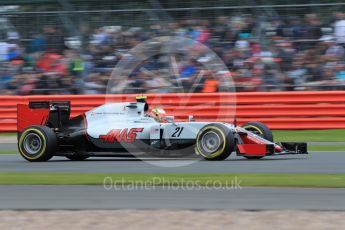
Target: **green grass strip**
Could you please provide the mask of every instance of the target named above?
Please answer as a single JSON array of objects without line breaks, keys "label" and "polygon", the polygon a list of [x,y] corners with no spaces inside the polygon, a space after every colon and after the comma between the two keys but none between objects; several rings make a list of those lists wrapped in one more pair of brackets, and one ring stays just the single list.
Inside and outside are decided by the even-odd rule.
[{"label": "green grass strip", "polygon": [[309,142],[345,142],[345,130],[343,129],[333,129],[331,130],[274,130],[273,133],[275,141],[284,141],[289,142],[287,141]]},{"label": "green grass strip", "polygon": [[17,150],[0,150],[0,154],[19,154]]},{"label": "green grass strip", "polygon": [[[325,142],[345,142],[345,129],[331,129],[327,130],[273,130],[273,133],[276,141],[294,141]],[[16,136],[16,133],[0,133],[0,137],[3,136],[7,137],[8,136]]]},{"label": "green grass strip", "polygon": [[18,134],[14,133],[0,133],[0,137],[4,137],[2,136],[6,137],[11,136],[15,136]]},{"label": "green grass strip", "polygon": [[309,145],[308,147],[308,151],[337,151],[344,151],[345,154],[345,145],[322,145],[318,146],[314,145]]},{"label": "green grass strip", "polygon": [[[344,151],[345,154],[345,145],[309,145],[308,147],[308,151]],[[18,154],[20,153],[16,150],[0,150],[0,154]]]},{"label": "green grass strip", "polygon": [[[299,141],[320,142],[345,142],[345,129],[331,129],[327,130],[273,130],[273,133],[276,141]],[[0,137],[3,136],[16,136],[16,133],[0,133]]]},{"label": "green grass strip", "polygon": [[[273,133],[275,141],[279,142],[281,141],[290,142],[288,141],[305,142],[345,142],[345,129],[333,129],[331,130],[274,130]],[[309,151],[345,151],[345,145],[338,144],[334,145],[314,145],[308,146]],[[12,150],[0,150],[0,154],[14,154],[19,152]],[[15,136],[17,133],[0,133],[0,137],[3,136]]]},{"label": "green grass strip", "polygon": [[[313,151],[344,151],[345,154],[345,145],[309,145],[308,147],[308,151],[312,152]],[[0,150],[0,155],[3,154],[18,154],[20,153],[16,150]]]},{"label": "green grass strip", "polygon": [[345,175],[341,174],[272,174],[268,173],[260,174],[243,173],[245,174],[229,173],[225,173],[211,174],[213,173],[189,174],[178,173],[170,174],[120,174],[72,173],[48,173],[42,172],[36,173],[4,172],[0,174],[0,184],[3,185],[103,185],[105,180],[107,185],[116,184],[133,185],[138,184],[161,185],[172,185],[180,186],[194,184],[200,186],[211,186],[214,184],[217,186],[228,186],[237,182],[241,186],[262,186],[285,187],[299,187],[322,188],[345,188]]}]

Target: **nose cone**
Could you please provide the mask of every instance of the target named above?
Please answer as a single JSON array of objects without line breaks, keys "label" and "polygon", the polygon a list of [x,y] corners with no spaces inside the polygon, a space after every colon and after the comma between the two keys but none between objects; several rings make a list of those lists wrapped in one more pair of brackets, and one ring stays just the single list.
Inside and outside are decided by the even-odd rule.
[{"label": "nose cone", "polygon": [[275,145],[275,152],[282,152],[283,148],[282,150],[282,147],[276,144]]}]

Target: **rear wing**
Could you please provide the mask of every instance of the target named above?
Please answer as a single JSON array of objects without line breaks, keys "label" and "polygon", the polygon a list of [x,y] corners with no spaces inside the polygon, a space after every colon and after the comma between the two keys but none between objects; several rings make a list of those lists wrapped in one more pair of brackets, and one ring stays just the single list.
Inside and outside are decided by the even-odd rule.
[{"label": "rear wing", "polygon": [[36,125],[45,125],[54,128],[60,128],[69,120],[70,116],[70,101],[30,101],[29,104],[17,104],[17,131],[21,132],[29,126]]}]

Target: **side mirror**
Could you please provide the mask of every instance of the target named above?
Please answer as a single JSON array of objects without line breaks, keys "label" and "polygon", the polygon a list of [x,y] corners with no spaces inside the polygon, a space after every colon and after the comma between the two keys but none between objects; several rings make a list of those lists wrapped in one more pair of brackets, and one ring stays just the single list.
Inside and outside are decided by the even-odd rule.
[{"label": "side mirror", "polygon": [[188,118],[189,123],[190,122],[194,122],[195,120],[193,116],[194,115],[189,115]]}]

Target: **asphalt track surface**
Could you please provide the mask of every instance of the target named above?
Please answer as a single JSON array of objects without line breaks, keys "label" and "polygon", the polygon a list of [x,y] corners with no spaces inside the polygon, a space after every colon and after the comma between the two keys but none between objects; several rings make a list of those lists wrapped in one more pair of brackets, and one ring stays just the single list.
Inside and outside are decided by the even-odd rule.
[{"label": "asphalt track surface", "polygon": [[17,144],[15,143],[0,143],[0,150],[18,150]]},{"label": "asphalt track surface", "polygon": [[95,173],[345,173],[345,154],[341,152],[312,152],[311,154],[267,157],[260,160],[248,160],[234,155],[224,161],[211,162],[207,161],[164,159],[148,159],[144,161],[136,158],[90,158],[84,161],[71,161],[63,157],[55,157],[47,162],[37,162],[33,163],[25,161],[19,154],[0,154],[0,172],[72,172]]},{"label": "asphalt track surface", "polygon": [[107,190],[102,186],[19,186],[0,186],[0,209],[33,209],[37,210],[52,209],[197,209],[231,209],[254,210],[283,209],[324,210],[345,210],[345,198],[344,200],[345,189],[318,189],[296,188],[262,188],[244,187],[240,189],[232,190],[217,190],[219,189],[208,190],[196,189],[192,190],[170,189],[162,187],[154,187],[131,190],[124,188],[115,188]]},{"label": "asphalt track surface", "polygon": [[[125,209],[230,209],[253,210],[284,209],[325,210],[340,210],[345,211],[345,189],[318,189],[296,188],[256,188],[244,187],[240,189],[202,189],[155,187],[144,188],[112,187],[109,191],[102,186],[25,186],[19,185],[9,186],[0,186],[0,209]],[[269,157],[259,160],[248,160],[233,155],[225,161],[213,162],[189,160],[156,159],[144,160],[132,158],[91,158],[85,161],[79,162],[70,161],[63,157],[54,157],[50,162],[34,163],[27,162],[17,154],[0,154],[0,172],[76,172],[101,173],[231,173],[345,173],[345,154],[341,152],[313,152],[308,155],[297,155]],[[1,144],[0,148],[13,145],[5,146]],[[187,165],[178,167],[182,163]]]}]

